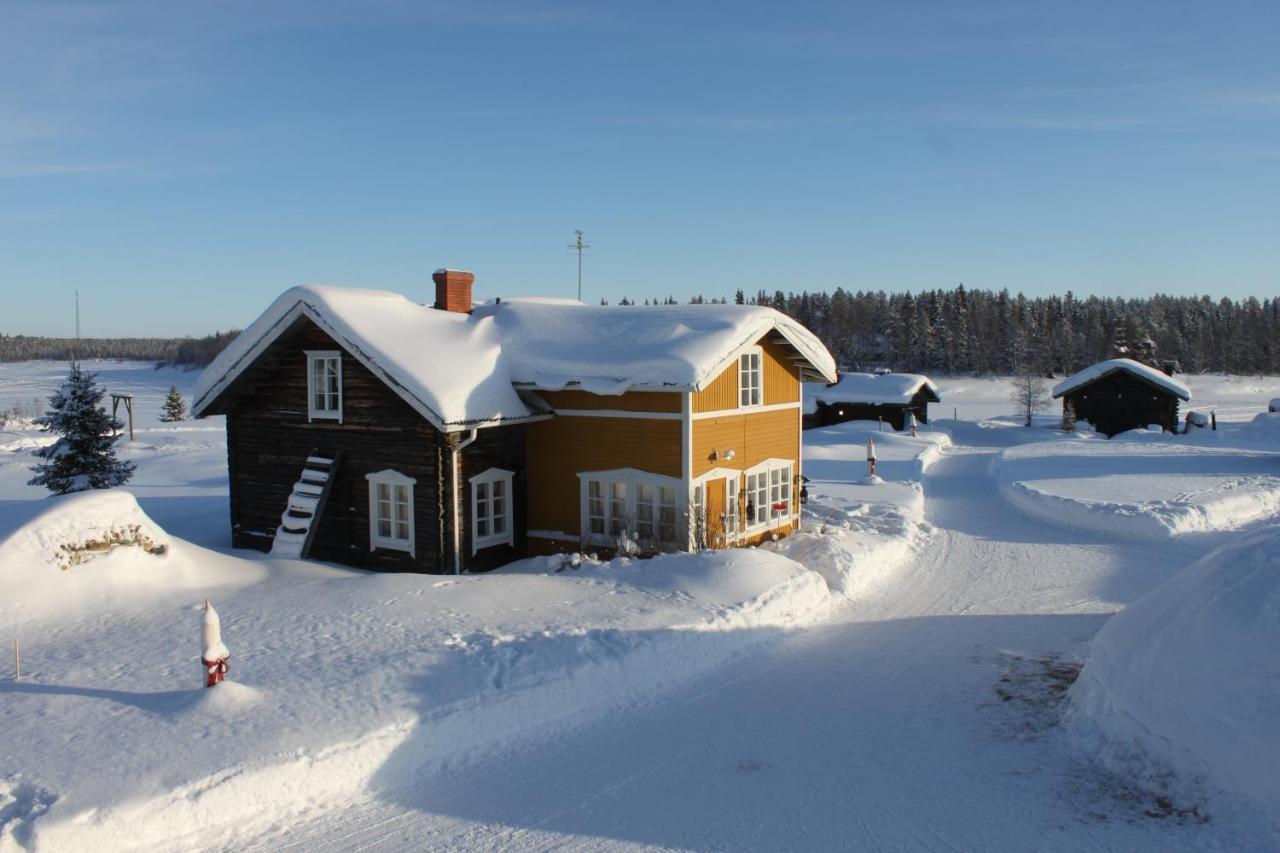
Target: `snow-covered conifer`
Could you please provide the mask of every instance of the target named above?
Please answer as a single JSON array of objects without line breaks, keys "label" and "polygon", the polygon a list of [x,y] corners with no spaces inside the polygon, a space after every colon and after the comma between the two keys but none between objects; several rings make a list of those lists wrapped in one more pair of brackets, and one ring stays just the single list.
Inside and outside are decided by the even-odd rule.
[{"label": "snow-covered conifer", "polygon": [[131,462],[117,460],[113,446],[118,438],[113,431],[120,426],[98,404],[104,392],[96,383],[93,374],[83,372],[77,363],[73,363],[66,382],[50,398],[50,407],[46,414],[35,420],[43,429],[60,435],[55,443],[37,450],[36,455],[45,460],[33,468],[35,475],[28,484],[44,486],[56,494],[115,487],[128,482],[136,466]]},{"label": "snow-covered conifer", "polygon": [[176,385],[172,384],[162,405],[162,414],[160,418],[161,422],[175,422],[185,420],[186,416],[186,404]]}]

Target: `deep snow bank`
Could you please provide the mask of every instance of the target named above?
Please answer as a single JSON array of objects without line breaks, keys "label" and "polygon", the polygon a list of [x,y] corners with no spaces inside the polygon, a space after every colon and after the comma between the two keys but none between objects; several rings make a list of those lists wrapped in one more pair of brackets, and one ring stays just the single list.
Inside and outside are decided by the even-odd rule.
[{"label": "deep snow bank", "polygon": [[1219,794],[1247,799],[1274,820],[1280,815],[1280,605],[1280,532],[1270,529],[1212,553],[1135,602],[1108,621],[1093,642],[1090,659],[1072,690],[1072,729],[1081,745],[1126,775],[1135,775],[1153,788],[1188,797],[1209,794],[1211,804],[1225,805]]},{"label": "deep snow bank", "polygon": [[1004,498],[1025,513],[1055,524],[1130,538],[1161,539],[1185,534],[1236,529],[1280,513],[1280,454],[1257,448],[1233,448],[1201,436],[1178,437],[1133,433],[1107,440],[1091,435],[1052,434],[1055,438],[1008,448],[993,460],[990,473]]}]

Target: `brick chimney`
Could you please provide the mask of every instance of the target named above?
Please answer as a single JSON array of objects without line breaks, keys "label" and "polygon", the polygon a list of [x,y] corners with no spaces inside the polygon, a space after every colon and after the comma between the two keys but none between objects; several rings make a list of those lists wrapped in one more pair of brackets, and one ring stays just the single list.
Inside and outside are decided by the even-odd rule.
[{"label": "brick chimney", "polygon": [[465,271],[446,269],[439,269],[432,275],[436,288],[436,297],[434,308],[449,311],[468,314],[472,312],[472,285],[475,278],[474,274]]}]

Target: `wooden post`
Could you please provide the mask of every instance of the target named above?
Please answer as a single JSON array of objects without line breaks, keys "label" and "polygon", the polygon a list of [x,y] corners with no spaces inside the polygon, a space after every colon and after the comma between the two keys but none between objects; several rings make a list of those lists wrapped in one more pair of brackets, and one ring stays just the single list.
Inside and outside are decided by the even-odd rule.
[{"label": "wooden post", "polygon": [[133,394],[116,394],[112,393],[112,413],[113,431],[115,428],[116,418],[120,402],[124,403],[128,420],[129,432],[129,436],[131,443],[134,439],[134,427],[132,402],[133,398]]}]

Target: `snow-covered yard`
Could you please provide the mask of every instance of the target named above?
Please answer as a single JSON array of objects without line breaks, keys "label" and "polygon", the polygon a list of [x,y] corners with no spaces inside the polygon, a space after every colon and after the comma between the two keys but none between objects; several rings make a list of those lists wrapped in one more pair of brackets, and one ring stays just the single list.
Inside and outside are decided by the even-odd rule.
[{"label": "snow-covered yard", "polygon": [[[1134,435],[1110,441],[1011,426],[1007,380],[943,380],[934,422],[915,439],[856,422],[806,433],[807,526],[799,535],[755,549],[639,560],[527,560],[483,576],[381,575],[230,550],[222,419],[162,426],[155,418],[170,382],[187,392],[195,375],[134,364],[86,364],[110,389],[136,393],[137,440],[120,448],[139,468],[126,492],[51,500],[26,484],[38,433],[0,433],[0,844],[0,848],[520,849],[567,848],[828,849],[1274,849],[1280,842],[1273,815],[1237,791],[1280,757],[1257,733],[1276,730],[1277,690],[1252,681],[1235,752],[1204,753],[1210,725],[1192,713],[1161,719],[1144,713],[1181,697],[1173,671],[1159,671],[1159,694],[1120,693],[1153,625],[1179,633],[1156,602],[1102,635],[1110,663],[1084,669],[1078,722],[1063,727],[1069,687],[1106,620],[1227,540],[1218,530],[1267,523],[1280,442],[1269,420],[1250,421],[1280,389],[1280,379],[1191,378],[1196,409],[1216,408],[1223,430],[1190,439]],[[1102,503],[1110,525],[1131,505],[1139,518],[1167,518],[1146,505],[1199,507],[1247,492],[1257,511],[1246,517],[1231,503],[1189,537],[1139,540],[1045,505]],[[200,689],[199,610],[206,595],[217,605],[232,658],[229,683]],[[64,365],[0,365],[0,406],[49,393]],[[1170,783],[1152,768],[1183,772],[1250,749],[1261,756],[1215,787]],[[57,543],[101,541],[113,528],[157,548],[126,544],[60,569]],[[1261,615],[1249,623],[1259,648],[1275,647],[1274,589],[1251,585]],[[1230,585],[1229,567],[1270,565],[1229,555],[1193,577]],[[882,483],[865,483],[866,438],[875,437]],[[15,682],[5,658],[14,638],[22,641],[24,678]],[[1014,482],[1036,490],[1035,507],[1006,500]],[[1211,651],[1224,619],[1213,617],[1198,640]],[[1117,763],[1112,733],[1135,747]],[[1212,670],[1210,652],[1186,664]],[[1187,751],[1159,751],[1171,738]]]}]

